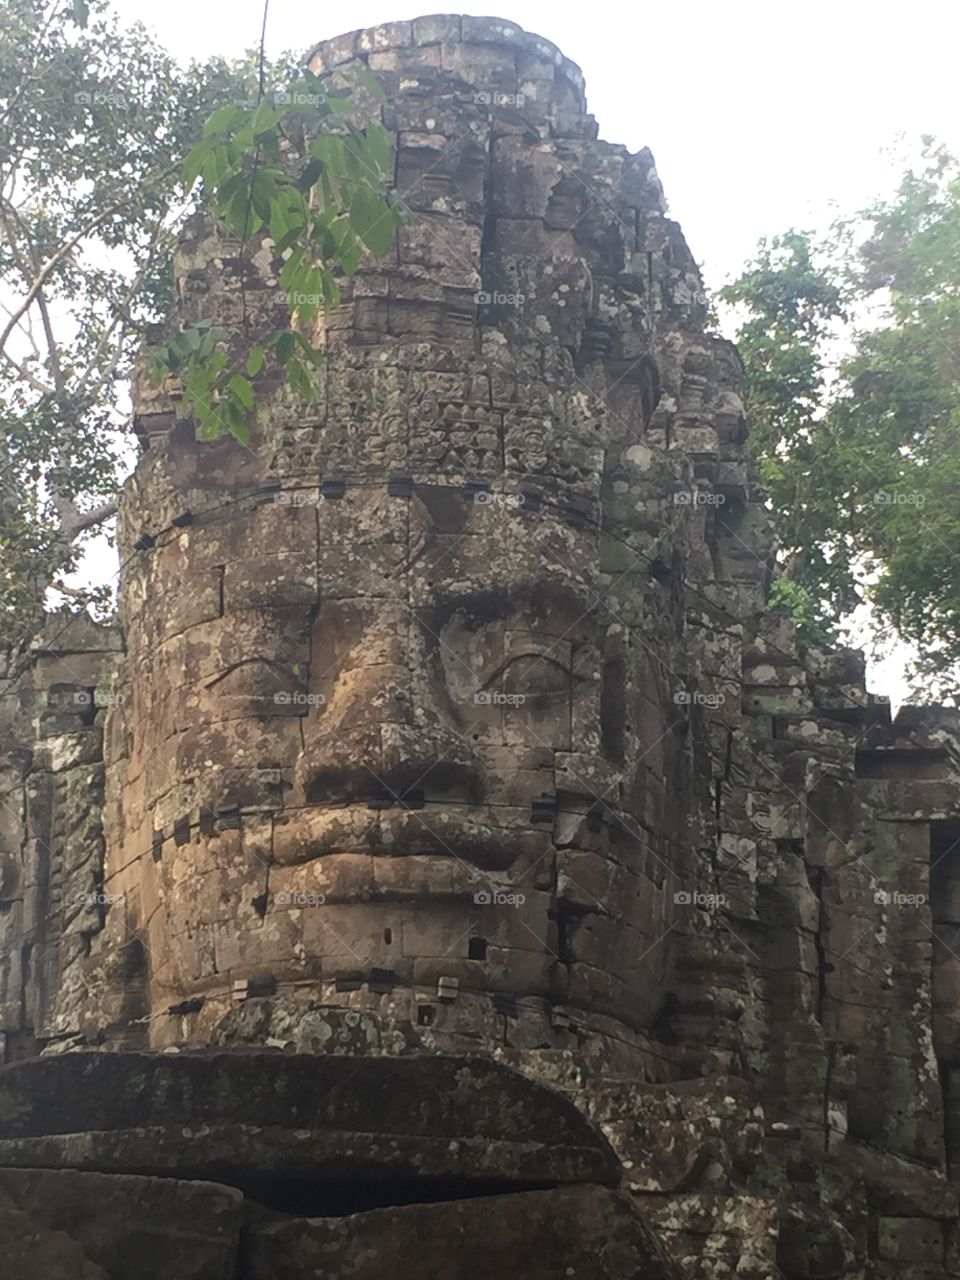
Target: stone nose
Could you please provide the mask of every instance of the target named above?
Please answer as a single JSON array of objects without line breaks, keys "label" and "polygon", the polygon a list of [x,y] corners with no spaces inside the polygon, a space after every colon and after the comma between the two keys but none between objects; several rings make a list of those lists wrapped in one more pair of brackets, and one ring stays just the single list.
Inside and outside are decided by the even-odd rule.
[{"label": "stone nose", "polygon": [[[364,725],[427,725],[442,719],[443,692],[431,678],[427,636],[411,612],[399,603],[375,601],[339,620],[340,637],[334,652],[331,667],[323,672],[326,698],[321,719],[324,728],[335,726],[346,732]],[[328,656],[315,644],[311,666]]]},{"label": "stone nose", "polygon": [[354,631],[341,649],[344,661],[328,676],[325,702],[304,721],[304,749],[296,770],[308,803],[333,803],[353,799],[395,799],[413,789],[434,798],[477,799],[482,787],[482,765],[474,749],[457,728],[441,666],[432,651],[429,634],[409,611],[386,606],[365,626]]}]

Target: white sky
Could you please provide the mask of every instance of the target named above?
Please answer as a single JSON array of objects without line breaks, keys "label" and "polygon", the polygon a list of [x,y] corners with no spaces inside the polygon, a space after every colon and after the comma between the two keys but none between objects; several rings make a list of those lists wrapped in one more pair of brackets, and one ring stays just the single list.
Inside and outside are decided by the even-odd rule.
[{"label": "white sky", "polygon": [[[693,0],[680,5],[592,0],[496,0],[495,8],[472,10],[509,19],[557,44],[585,72],[589,104],[605,140],[653,149],[671,208],[714,289],[739,269],[759,237],[794,226],[822,226],[830,220],[833,204],[851,212],[889,184],[890,165],[881,153],[900,136],[929,132],[960,149],[957,58],[960,41],[960,7],[952,0],[916,0],[908,6],[877,0],[810,0],[798,5],[775,0],[728,0],[723,4]],[[178,58],[239,55],[259,42],[263,0],[117,0],[119,13],[142,20]],[[267,36],[270,55],[310,45],[348,30],[432,12],[392,0],[361,0],[351,5],[309,5],[300,0],[271,0]]]},{"label": "white sky", "polygon": [[[884,0],[809,0],[799,5],[756,0],[690,1],[682,5],[571,0],[499,0],[491,11],[553,41],[585,71],[589,106],[605,140],[653,150],[673,216],[679,220],[711,290],[738,272],[760,238],[791,227],[825,229],[837,211],[852,212],[891,188],[898,170],[888,151],[902,138],[912,152],[921,133],[930,133],[960,152],[957,53],[960,36],[960,6],[953,0],[916,0],[908,6]],[[123,17],[142,20],[177,58],[237,55],[258,44],[263,0],[116,0]],[[345,31],[431,12],[391,0],[360,0],[352,5],[311,6],[300,0],[271,0],[267,36],[268,54],[302,48]],[[871,667],[871,686],[900,702],[902,654]]]}]

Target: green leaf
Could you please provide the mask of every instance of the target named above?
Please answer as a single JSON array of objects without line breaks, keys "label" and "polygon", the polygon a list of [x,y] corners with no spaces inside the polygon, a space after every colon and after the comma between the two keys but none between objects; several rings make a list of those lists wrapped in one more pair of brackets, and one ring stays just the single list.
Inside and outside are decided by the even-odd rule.
[{"label": "green leaf", "polygon": [[366,65],[356,64],[354,70],[355,78],[360,85],[368,90],[379,104],[385,105],[387,100],[383,87]]},{"label": "green leaf", "polygon": [[297,280],[297,276],[305,251],[302,247],[293,251],[283,266],[279,279],[280,288],[288,293],[293,291]]},{"label": "green leaf", "polygon": [[344,116],[349,110],[351,105],[346,95],[347,91],[339,95],[327,95],[325,101],[328,108],[336,115]]},{"label": "green leaf", "polygon": [[312,188],[319,178],[323,170],[323,164],[317,157],[313,157],[308,162],[303,169],[298,180],[298,186],[300,190],[305,192]]},{"label": "green leaf", "polygon": [[224,212],[224,220],[244,239],[248,238],[259,230],[263,224],[261,217],[252,206],[250,188],[244,183],[237,191]]},{"label": "green leaf", "polygon": [[276,344],[276,352],[278,360],[282,364],[286,364],[294,352],[295,344],[295,340],[293,334],[289,331],[282,333]]},{"label": "green leaf", "polygon": [[188,188],[192,187],[207,165],[212,148],[208,143],[200,142],[195,145],[188,154],[183,166],[183,175]]},{"label": "green leaf", "polygon": [[346,175],[346,168],[344,150],[344,143],[342,138],[327,134],[314,139],[310,146],[311,153],[321,161],[327,173],[334,179],[338,179]]},{"label": "green leaf", "polygon": [[392,167],[392,136],[380,123],[375,121],[368,124],[365,131],[370,159],[381,174],[385,175],[389,173]]},{"label": "green leaf", "polygon": [[250,123],[250,127],[254,140],[260,135],[272,130],[284,115],[284,108],[279,106],[273,106],[264,98],[259,104]]},{"label": "green leaf", "polygon": [[208,139],[227,132],[234,125],[245,119],[247,114],[238,104],[230,103],[220,107],[208,118],[203,127],[202,138]]},{"label": "green leaf", "polygon": [[361,237],[369,250],[379,256],[385,254],[392,244],[395,230],[394,218],[389,206],[383,204],[378,218],[371,224],[366,233]]},{"label": "green leaf", "polygon": [[244,416],[231,405],[227,405],[225,409],[226,425],[228,431],[242,444],[248,445],[250,441],[250,427]]},{"label": "green leaf", "polygon": [[252,385],[246,378],[236,373],[230,379],[227,385],[229,390],[236,400],[247,410],[253,408],[254,398],[254,393]]},{"label": "green leaf", "polygon": [[356,271],[359,265],[361,258],[361,250],[355,239],[351,238],[351,243],[341,250],[340,260],[340,264],[344,272],[348,276],[352,276]]},{"label": "green leaf", "polygon": [[358,184],[354,189],[350,204],[349,213],[351,225],[358,236],[363,239],[373,226],[380,215],[380,204],[373,192],[366,185]]},{"label": "green leaf", "polygon": [[340,304],[340,292],[336,281],[330,272],[324,272],[322,279],[322,289],[325,305],[332,310],[337,308]]},{"label": "green leaf", "polygon": [[264,363],[265,353],[263,347],[256,345],[249,350],[246,367],[247,373],[250,377],[256,376],[262,368]]},{"label": "green leaf", "polygon": [[258,170],[253,177],[251,185],[252,206],[263,223],[268,223],[271,216],[272,203],[276,186],[272,176],[262,170]]}]

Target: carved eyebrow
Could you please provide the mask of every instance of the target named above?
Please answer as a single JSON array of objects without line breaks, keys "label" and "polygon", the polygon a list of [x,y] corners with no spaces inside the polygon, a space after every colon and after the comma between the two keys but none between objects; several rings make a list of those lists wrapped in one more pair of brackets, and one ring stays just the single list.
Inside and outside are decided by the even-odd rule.
[{"label": "carved eyebrow", "polygon": [[579,593],[567,582],[545,585],[542,580],[500,590],[492,589],[478,592],[452,593],[439,597],[437,607],[442,610],[445,619],[460,611],[470,614],[481,620],[501,619],[517,608],[534,608],[548,614],[559,609],[569,610],[579,620],[593,611],[592,593]]},{"label": "carved eyebrow", "polygon": [[494,679],[503,674],[510,666],[519,661],[532,660],[539,660],[557,668],[573,678],[574,674],[571,667],[561,659],[553,656],[549,652],[545,653],[534,649],[522,650],[512,653],[504,660],[500,664],[496,671],[488,679]]}]

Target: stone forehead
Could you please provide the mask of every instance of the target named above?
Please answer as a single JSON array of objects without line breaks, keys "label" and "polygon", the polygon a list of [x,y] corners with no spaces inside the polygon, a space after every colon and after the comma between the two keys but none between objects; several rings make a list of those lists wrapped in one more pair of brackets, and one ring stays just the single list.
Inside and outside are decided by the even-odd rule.
[{"label": "stone forehead", "polygon": [[[360,29],[320,42],[309,51],[305,60],[310,69],[318,73],[329,71],[359,56],[370,56],[401,50],[417,51],[439,46],[451,50],[458,45],[485,46],[502,54],[519,56],[519,69],[534,61],[550,64],[576,89],[584,109],[585,81],[580,67],[565,56],[557,46],[537,34],[528,32],[514,22],[496,17],[475,17],[467,15],[428,15],[410,20],[387,23],[372,28]],[[451,58],[451,65],[457,66],[455,59]]]}]

